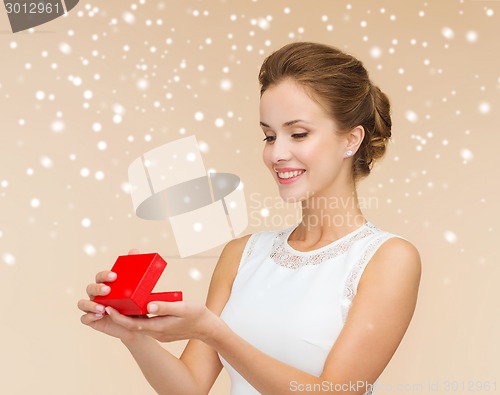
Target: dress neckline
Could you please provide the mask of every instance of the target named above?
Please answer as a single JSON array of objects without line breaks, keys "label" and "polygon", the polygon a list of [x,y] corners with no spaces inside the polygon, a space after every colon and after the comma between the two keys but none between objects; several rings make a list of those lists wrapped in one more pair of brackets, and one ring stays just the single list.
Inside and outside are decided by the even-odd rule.
[{"label": "dress neckline", "polygon": [[319,248],[308,251],[303,251],[297,250],[290,245],[288,239],[292,232],[298,227],[300,223],[297,224],[289,228],[287,232],[284,235],[284,247],[291,252],[298,255],[305,255],[316,254],[333,247],[338,244],[355,235],[368,226],[369,227],[374,227],[369,220],[362,225],[354,230],[350,232],[338,239],[326,245]]}]

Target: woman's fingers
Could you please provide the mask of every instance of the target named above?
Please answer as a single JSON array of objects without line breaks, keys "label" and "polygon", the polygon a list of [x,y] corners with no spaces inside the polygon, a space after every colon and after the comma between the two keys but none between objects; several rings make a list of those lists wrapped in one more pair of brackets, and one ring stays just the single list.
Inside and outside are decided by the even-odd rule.
[{"label": "woman's fingers", "polygon": [[81,318],[81,322],[85,325],[93,326],[92,323],[100,320],[104,317],[105,311],[105,307],[102,305],[96,303],[89,300],[82,299],[78,301],[78,308],[82,311],[86,313]]},{"label": "woman's fingers", "polygon": [[158,301],[160,302],[152,302],[148,304],[148,312],[155,315],[160,316],[174,316],[183,317],[186,307],[185,302],[180,301],[176,302],[164,302]]},{"label": "woman's fingers", "polygon": [[117,277],[117,274],[113,272],[109,271],[102,271],[98,273],[97,274],[95,279],[96,281],[96,283],[111,282],[115,281]]},{"label": "woman's fingers", "polygon": [[147,318],[142,319],[140,318],[134,318],[123,315],[113,308],[108,306],[105,310],[111,318],[113,322],[129,330],[134,331],[138,331],[143,329],[143,325],[147,322]]},{"label": "woman's fingers", "polygon": [[91,298],[95,297],[96,296],[103,296],[107,295],[110,291],[111,290],[110,286],[109,286],[105,284],[89,284],[86,289],[87,295]]},{"label": "woman's fingers", "polygon": [[84,314],[81,318],[81,322],[85,325],[89,325],[94,322],[102,319],[103,318],[103,314],[86,313],[88,314]]},{"label": "woman's fingers", "polygon": [[82,300],[79,300],[77,305],[80,310],[86,313],[92,313],[97,314],[102,316],[105,312],[105,306],[101,305],[89,300],[85,299],[80,299]]},{"label": "woman's fingers", "polygon": [[140,335],[145,336],[149,336],[161,342],[165,342],[188,339],[187,335],[179,335],[179,328],[175,329],[176,323],[179,318],[176,317],[160,316],[149,318],[134,318],[122,315],[114,309],[107,307],[106,310],[113,323],[125,329],[134,336]]},{"label": "woman's fingers", "polygon": [[87,295],[92,299],[96,296],[104,296],[108,294],[111,289],[109,285],[103,284],[105,282],[109,283],[115,281],[117,277],[116,273],[109,271],[101,271],[96,276],[96,283],[89,284],[86,289]]},{"label": "woman's fingers", "polygon": [[77,304],[78,308],[85,313],[81,318],[81,322],[86,325],[90,325],[91,323],[102,319],[105,313],[105,306],[96,303],[90,300],[84,299],[80,299]]}]

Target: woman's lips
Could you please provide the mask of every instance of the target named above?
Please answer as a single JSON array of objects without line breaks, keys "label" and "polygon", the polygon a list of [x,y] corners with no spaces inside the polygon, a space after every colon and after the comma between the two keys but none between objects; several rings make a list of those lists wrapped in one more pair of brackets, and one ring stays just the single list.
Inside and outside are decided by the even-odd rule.
[{"label": "woman's lips", "polygon": [[[301,170],[296,169],[292,171],[285,171],[289,169],[278,169],[281,171],[277,172],[278,183],[283,184],[289,184],[294,182],[298,180],[305,172],[305,170],[299,169]],[[290,176],[286,178],[280,178],[279,174],[278,173],[287,173],[292,172],[294,171],[298,171],[299,173],[295,176]]]}]

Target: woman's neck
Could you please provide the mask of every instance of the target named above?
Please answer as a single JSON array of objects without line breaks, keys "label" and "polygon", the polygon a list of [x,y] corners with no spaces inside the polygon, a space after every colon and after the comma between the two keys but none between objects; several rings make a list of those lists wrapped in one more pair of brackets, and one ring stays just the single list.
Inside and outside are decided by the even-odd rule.
[{"label": "woman's neck", "polygon": [[367,222],[360,208],[356,189],[353,187],[335,194],[321,195],[312,196],[302,201],[302,218],[301,222],[295,230],[291,239],[304,241],[312,244],[322,240],[327,240],[334,241],[358,228]]}]

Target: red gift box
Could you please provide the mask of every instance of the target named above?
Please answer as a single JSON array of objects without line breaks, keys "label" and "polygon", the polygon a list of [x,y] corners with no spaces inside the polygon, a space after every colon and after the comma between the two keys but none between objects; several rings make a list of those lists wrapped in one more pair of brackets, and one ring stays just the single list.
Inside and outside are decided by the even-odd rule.
[{"label": "red gift box", "polygon": [[105,306],[111,306],[124,315],[140,315],[147,314],[147,306],[150,301],[166,301],[170,302],[182,300],[182,292],[178,291],[172,292],[151,293],[167,264],[167,263],[158,253],[148,253],[146,254],[139,254],[119,256],[111,270],[117,274],[117,279],[113,282],[105,282],[111,289],[108,295],[104,296],[95,296],[94,301]]}]

